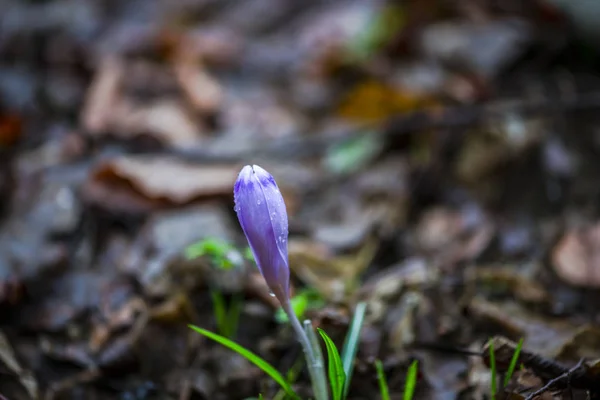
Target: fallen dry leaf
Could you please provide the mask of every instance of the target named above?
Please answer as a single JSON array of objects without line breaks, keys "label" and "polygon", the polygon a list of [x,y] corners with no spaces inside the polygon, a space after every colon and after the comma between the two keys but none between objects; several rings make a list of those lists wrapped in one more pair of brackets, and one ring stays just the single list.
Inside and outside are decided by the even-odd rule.
[{"label": "fallen dry leaf", "polygon": [[600,223],[594,226],[586,229],[578,230],[571,230],[567,232],[555,247],[552,254],[552,264],[557,275],[564,281],[574,286],[593,287],[597,288],[600,287]]},{"label": "fallen dry leaf", "polygon": [[582,358],[590,359],[598,359],[600,356],[600,328],[592,325],[583,325],[573,336],[572,341],[564,344],[557,355],[557,359],[564,360],[577,361]]},{"label": "fallen dry leaf", "polygon": [[424,214],[416,230],[416,243],[421,250],[436,257],[436,261],[448,269],[462,261],[475,258],[487,247],[494,235],[495,228],[487,216],[477,207],[468,206],[458,211],[440,207],[433,208]]},{"label": "fallen dry leaf", "polygon": [[[129,139],[146,134],[156,138],[159,142],[172,147],[187,147],[198,142],[204,130],[201,122],[195,120],[184,104],[176,99],[166,98],[149,103],[139,104],[128,96],[126,86],[132,86],[129,91],[142,90],[168,91],[171,85],[169,77],[165,70],[145,63],[132,64],[126,68],[121,59],[109,57],[103,61],[89,90],[82,117],[82,125],[89,135],[97,136],[109,134],[120,138]],[[198,96],[215,98],[215,94],[206,83],[208,76],[202,76],[202,94],[198,95],[198,76],[185,69],[178,74],[185,91],[189,92],[193,90],[195,97],[191,97],[193,105],[198,108]],[[125,80],[130,75],[136,79]],[[208,107],[206,99],[202,105]]]},{"label": "fallen dry leaf", "polygon": [[337,112],[340,116],[353,121],[362,122],[376,122],[398,113],[412,111],[425,107],[435,105],[435,102],[427,96],[383,82],[375,81],[369,81],[359,83],[356,87],[352,88],[340,105]]},{"label": "fallen dry leaf", "polygon": [[182,57],[175,61],[174,71],[181,87],[194,108],[200,112],[207,113],[215,113],[220,107],[223,101],[223,92],[221,87],[217,81],[211,76],[206,71],[200,63],[190,60],[186,57]]},{"label": "fallen dry leaf", "polygon": [[144,134],[148,134],[167,146],[178,148],[186,148],[198,143],[202,136],[204,129],[201,124],[196,122],[180,102],[173,100],[162,100],[147,106],[138,106],[124,99],[116,108],[110,122],[111,132],[123,138],[130,138]]},{"label": "fallen dry leaf", "polygon": [[343,300],[356,283],[360,275],[370,264],[377,250],[377,245],[373,239],[367,239],[354,254],[334,256],[328,247],[315,242],[296,240],[290,240],[289,247],[290,266],[294,273],[308,285],[316,288],[323,297],[335,302]]},{"label": "fallen dry leaf", "polygon": [[107,208],[129,211],[146,211],[155,207],[178,205],[186,204],[203,197],[230,195],[232,186],[237,176],[239,168],[235,165],[205,166],[186,163],[171,157],[137,156],[121,156],[102,162],[94,169],[86,183],[84,191],[86,198],[91,202]]},{"label": "fallen dry leaf", "polygon": [[111,115],[114,110],[114,106],[119,96],[124,75],[124,67],[122,63],[118,58],[112,57],[108,57],[101,61],[95,77],[88,91],[82,114],[82,124],[85,130],[93,134],[108,130],[111,119]]},{"label": "fallen dry leaf", "polygon": [[[484,130],[476,129],[468,133],[457,160],[455,172],[463,181],[470,183],[478,183],[494,173],[499,171],[504,166],[529,150],[538,146],[547,128],[542,119],[526,118],[516,114],[507,114],[504,118],[492,120]],[[504,105],[500,103],[499,108]]]},{"label": "fallen dry leaf", "polygon": [[503,288],[510,296],[519,300],[526,304],[536,304],[545,305],[549,304],[551,298],[550,294],[537,278],[536,280],[530,271],[523,267],[519,268],[515,268],[510,266],[500,265],[485,266],[479,265],[468,272],[466,279],[467,281],[476,282],[493,287],[495,291]]},{"label": "fallen dry leaf", "polygon": [[578,332],[580,325],[566,319],[552,319],[535,314],[518,303],[511,301],[496,303],[490,301],[480,296],[475,296],[468,306],[469,318],[482,326],[491,327],[498,329],[509,337],[514,339],[523,337],[528,350],[547,358],[554,358],[560,354],[565,345],[572,342],[574,336]]}]

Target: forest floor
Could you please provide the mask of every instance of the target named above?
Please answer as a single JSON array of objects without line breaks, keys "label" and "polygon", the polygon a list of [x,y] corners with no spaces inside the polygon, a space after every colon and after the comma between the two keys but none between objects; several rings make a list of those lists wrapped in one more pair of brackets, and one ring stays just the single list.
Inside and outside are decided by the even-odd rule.
[{"label": "forest floor", "polygon": [[[374,360],[382,360],[392,399],[401,398],[408,366],[417,359],[420,371],[415,399],[490,399],[491,377],[486,347],[489,340],[523,342],[524,356],[507,386],[500,389],[496,399],[523,399],[582,360],[583,364],[551,388],[557,399],[598,397],[600,346],[600,89],[598,42],[588,30],[544,1],[480,1],[167,0],[80,0],[0,1],[0,397],[8,400],[95,399],[209,399],[282,398],[275,383],[247,360],[189,330],[189,323],[223,334],[216,315],[215,292],[231,310],[229,336],[272,363],[280,372],[297,371],[292,387],[308,399],[311,391],[307,372],[297,367],[303,353],[254,265],[242,256],[234,268],[222,268],[212,256],[226,247],[231,254],[243,255],[247,246],[233,211],[233,183],[244,164],[258,164],[273,174],[285,198],[290,222],[289,254],[294,297],[303,304],[300,314],[322,328],[341,346],[357,303],[368,305],[348,399],[380,399]],[[186,258],[186,249],[195,244],[204,255]],[[507,355],[496,354],[500,376]]]}]

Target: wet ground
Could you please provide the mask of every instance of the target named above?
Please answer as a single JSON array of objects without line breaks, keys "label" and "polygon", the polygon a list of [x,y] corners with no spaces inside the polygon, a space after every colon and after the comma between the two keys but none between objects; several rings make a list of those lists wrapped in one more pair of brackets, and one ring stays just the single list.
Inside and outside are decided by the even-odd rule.
[{"label": "wet ground", "polygon": [[[490,373],[486,344],[494,336],[502,351],[524,338],[522,366],[496,398],[523,399],[582,360],[583,364],[555,382],[552,391],[558,400],[598,396],[600,345],[600,158],[600,82],[594,2],[567,3],[566,13],[556,6],[561,1],[415,1],[226,0],[112,1],[94,0],[0,1],[0,396],[9,400],[58,399],[208,399],[283,398],[270,378],[240,356],[190,331],[188,322],[219,332],[214,294],[218,292],[227,309],[239,308],[239,318],[229,330],[233,338],[285,372],[295,370],[294,388],[307,399],[311,395],[308,374],[297,366],[302,352],[253,263],[242,256],[233,268],[224,268],[209,254],[186,257],[187,246],[210,243],[243,255],[246,245],[233,210],[232,185],[243,164],[259,164],[274,175],[284,195],[290,219],[290,260],[294,294],[307,303],[303,313],[341,345],[358,301],[368,304],[349,399],[379,399],[374,360],[382,360],[393,398],[401,398],[407,366],[416,358],[421,366],[415,399],[489,399]],[[498,351],[499,370],[511,356]]]}]

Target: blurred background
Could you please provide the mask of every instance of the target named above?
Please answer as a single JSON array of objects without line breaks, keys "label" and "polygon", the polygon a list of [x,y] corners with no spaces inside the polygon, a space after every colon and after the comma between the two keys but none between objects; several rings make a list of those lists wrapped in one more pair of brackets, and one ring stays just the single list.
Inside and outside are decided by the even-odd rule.
[{"label": "blurred background", "polygon": [[[379,399],[374,360],[382,359],[393,399],[401,394],[406,368],[413,359],[421,361],[416,399],[481,399],[489,395],[490,375],[484,358],[460,353],[460,349],[478,353],[491,335],[525,341],[524,349],[545,358],[569,363],[600,357],[600,157],[600,2],[593,0],[360,0],[0,0],[0,398],[11,400],[60,399],[244,399],[262,393],[267,399],[284,398],[272,381],[245,359],[189,331],[188,322],[233,338],[294,377],[294,387],[307,399],[311,390],[297,342],[252,261],[233,211],[232,186],[242,165],[258,164],[274,175],[284,195],[290,219],[290,261],[296,312],[326,330],[340,346],[358,301],[368,304],[349,399]],[[522,400],[519,390],[541,387],[543,372],[532,368],[520,370],[505,391]],[[451,354],[422,346],[426,341],[457,350]],[[588,388],[574,383],[575,399]]]}]

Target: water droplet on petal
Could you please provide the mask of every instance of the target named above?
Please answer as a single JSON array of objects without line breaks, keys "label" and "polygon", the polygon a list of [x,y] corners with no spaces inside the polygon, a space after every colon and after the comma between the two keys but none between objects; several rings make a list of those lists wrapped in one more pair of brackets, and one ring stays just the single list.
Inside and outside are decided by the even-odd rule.
[{"label": "water droplet on petal", "polygon": [[261,204],[261,200],[257,200],[257,205],[260,205]]}]

